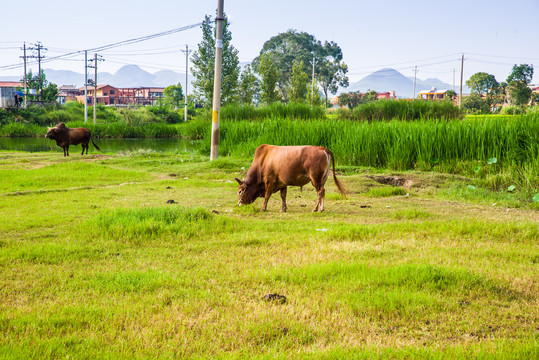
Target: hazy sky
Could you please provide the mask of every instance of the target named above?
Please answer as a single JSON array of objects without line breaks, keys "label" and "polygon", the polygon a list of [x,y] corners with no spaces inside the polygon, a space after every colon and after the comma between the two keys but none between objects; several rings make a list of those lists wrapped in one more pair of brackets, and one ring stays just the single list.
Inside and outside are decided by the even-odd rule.
[{"label": "hazy sky", "polygon": [[[460,57],[464,54],[464,81],[480,70],[494,75],[498,81],[505,81],[514,64],[536,64],[534,82],[539,84],[539,0],[506,0],[401,1],[393,0],[380,1],[274,0],[270,1],[250,0],[224,0],[224,8],[229,18],[233,46],[239,50],[240,62],[248,62],[258,55],[265,41],[289,29],[307,32],[322,41],[334,41],[342,48],[345,62],[349,67],[350,82],[354,82],[381,68],[392,67],[407,76],[414,76],[413,67],[418,66],[418,79],[436,78],[451,84],[454,70],[457,87],[460,79]],[[206,14],[214,16],[218,0],[86,1],[27,0],[23,2],[3,2],[0,23],[0,76],[22,76],[22,47],[24,41],[29,45],[39,41],[46,47],[44,68],[84,72],[84,54],[76,54],[67,60],[50,60],[55,56],[98,47],[200,23]],[[105,61],[99,63],[99,70],[113,73],[125,64],[135,64],[152,73],[165,69],[181,72],[185,71],[185,56],[180,50],[187,44],[193,50],[201,40],[201,28],[197,27],[192,29],[127,46],[123,46],[100,52]],[[37,65],[30,65],[33,72],[37,72]]]}]

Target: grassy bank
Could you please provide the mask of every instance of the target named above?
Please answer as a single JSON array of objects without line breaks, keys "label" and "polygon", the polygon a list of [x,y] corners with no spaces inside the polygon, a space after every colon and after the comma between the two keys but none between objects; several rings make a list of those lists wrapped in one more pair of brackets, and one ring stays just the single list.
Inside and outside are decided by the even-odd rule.
[{"label": "grassy bank", "polygon": [[[345,199],[338,196],[333,182],[329,180],[325,214],[309,213],[316,196],[311,186],[289,189],[289,212],[280,214],[280,196],[271,198],[266,214],[259,212],[260,200],[250,206],[238,207],[234,177],[243,177],[251,161],[249,157],[222,158],[212,162],[194,155],[149,153],[118,156],[91,155],[65,158],[55,153],[4,153],[0,154],[0,284],[0,357],[4,359],[35,358],[233,358],[325,358],[408,358],[496,358],[527,359],[539,357],[538,314],[539,213],[531,207],[515,209],[516,196],[492,191],[467,178],[433,173],[408,172],[380,174],[361,168],[342,167],[340,177],[353,192]],[[406,179],[406,189],[377,182],[391,176]],[[286,296],[286,303],[266,302],[262,296],[273,293]],[[477,191],[469,190],[470,183],[477,185]]]}]

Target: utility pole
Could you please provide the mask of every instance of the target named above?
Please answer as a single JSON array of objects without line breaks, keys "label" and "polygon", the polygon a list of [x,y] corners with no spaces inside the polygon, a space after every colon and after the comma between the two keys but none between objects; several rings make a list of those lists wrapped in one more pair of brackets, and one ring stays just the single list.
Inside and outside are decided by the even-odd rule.
[{"label": "utility pole", "polygon": [[414,80],[413,91],[413,95],[412,99],[413,101],[415,100],[416,88],[416,76],[418,69],[417,71],[417,66],[415,66],[414,73]]},{"label": "utility pole", "polygon": [[221,78],[222,53],[223,47],[223,23],[224,19],[223,14],[224,0],[218,0],[218,5],[216,23],[215,61],[214,86],[212,121],[211,154],[210,160],[214,160],[218,158],[219,135],[220,115]]},{"label": "utility pole", "polygon": [[27,64],[26,45],[24,41],[23,46],[23,50],[24,70],[24,107],[26,110],[27,106]]},{"label": "utility pole", "polygon": [[98,61],[104,61],[100,55],[99,54],[99,59],[97,52],[94,57],[94,59],[90,59],[89,61],[93,61],[95,63],[92,65],[88,65],[88,67],[93,68],[95,69],[94,78],[94,82],[93,107],[93,123],[96,124],[96,106],[97,96],[96,96],[98,84],[97,79],[97,65]]},{"label": "utility pole", "polygon": [[85,83],[84,102],[84,122],[86,123],[88,122],[88,118],[87,99],[87,87],[88,83],[87,64],[87,50],[85,50],[85,62],[84,60],[85,66],[85,80],[84,85]]},{"label": "utility pole", "polygon": [[191,50],[188,50],[188,46],[186,43],[186,49],[181,51],[185,53],[186,57],[186,75],[185,86],[184,105],[184,110],[185,108],[184,117],[184,121],[187,122],[187,117],[188,113],[187,106],[188,84],[188,59],[189,55],[191,52]]},{"label": "utility pole", "polygon": [[460,83],[459,100],[459,109],[461,108],[462,100],[462,95],[463,77],[463,68],[464,58],[464,54],[462,54],[461,61],[461,72]]},{"label": "utility pole", "polygon": [[41,103],[43,100],[43,85],[41,71],[41,49],[42,47],[40,42],[37,43],[38,59],[38,64],[39,84],[40,92],[39,99]]}]

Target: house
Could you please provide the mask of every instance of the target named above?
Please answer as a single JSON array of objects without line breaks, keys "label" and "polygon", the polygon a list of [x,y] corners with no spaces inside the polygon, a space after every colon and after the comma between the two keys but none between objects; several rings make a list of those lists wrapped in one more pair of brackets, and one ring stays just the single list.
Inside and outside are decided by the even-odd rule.
[{"label": "house", "polygon": [[119,89],[121,101],[122,104],[129,105],[155,105],[158,99],[164,97],[164,87],[141,87],[137,88],[121,88]]},{"label": "house", "polygon": [[378,100],[383,99],[396,99],[396,92],[393,90],[390,91],[382,93],[377,93],[377,98]]},{"label": "house", "polygon": [[436,88],[432,88],[429,90],[424,90],[419,92],[419,95],[422,100],[442,100],[446,98],[446,94],[448,90],[437,90]]},{"label": "house", "polygon": [[80,89],[75,88],[73,85],[63,85],[58,89],[58,93],[57,102],[61,104],[65,104],[68,101],[77,101],[77,96],[79,96],[83,95],[83,90],[81,93]]},{"label": "house", "polygon": [[18,107],[22,104],[24,96],[22,92],[16,89],[25,86],[21,82],[5,81],[0,81],[0,108],[14,107]]},{"label": "house", "polygon": [[[96,102],[99,104],[116,106],[139,105],[154,105],[159,98],[163,97],[164,88],[145,87],[133,88],[118,88],[108,85],[98,85],[96,93]],[[88,105],[93,105],[94,90],[94,86],[87,86],[88,96]],[[80,95],[76,96],[76,100],[84,104],[84,87],[77,89],[80,91]]]},{"label": "house", "polygon": [[[116,88],[107,84],[108,85],[98,85],[96,90],[94,86],[87,86],[87,94],[88,98],[87,101],[88,105],[93,105],[94,91],[96,96],[96,101],[98,104],[109,105],[114,105],[119,104],[119,92],[118,88]],[[77,101],[84,104],[84,95],[85,87],[78,88],[82,95],[76,96]]]}]

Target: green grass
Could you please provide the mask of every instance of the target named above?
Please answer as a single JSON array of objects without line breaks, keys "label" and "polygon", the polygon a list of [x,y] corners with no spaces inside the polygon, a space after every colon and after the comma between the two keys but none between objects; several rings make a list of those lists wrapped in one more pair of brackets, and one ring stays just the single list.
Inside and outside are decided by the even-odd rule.
[{"label": "green grass", "polygon": [[[339,196],[331,179],[327,183],[326,213],[310,213],[317,195],[311,185],[288,190],[288,212],[280,213],[280,197],[276,193],[269,201],[267,212],[260,212],[261,200],[238,208],[235,177],[244,178],[250,157],[223,157],[214,162],[188,154],[133,154],[63,158],[61,154],[0,152],[0,231],[0,357],[8,359],[33,358],[122,359],[144,358],[309,359],[463,358],[528,359],[538,357],[538,313],[539,214],[533,205],[520,202],[519,193],[496,190],[492,184],[477,182],[473,198],[469,194],[470,178],[417,171],[390,174],[411,180],[411,190],[380,184],[372,180],[372,169],[346,167],[339,177],[352,191],[345,199]],[[287,297],[285,304],[265,302],[262,296],[275,292]]]}]

